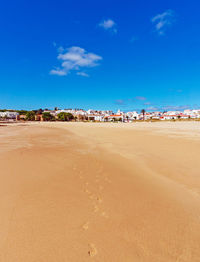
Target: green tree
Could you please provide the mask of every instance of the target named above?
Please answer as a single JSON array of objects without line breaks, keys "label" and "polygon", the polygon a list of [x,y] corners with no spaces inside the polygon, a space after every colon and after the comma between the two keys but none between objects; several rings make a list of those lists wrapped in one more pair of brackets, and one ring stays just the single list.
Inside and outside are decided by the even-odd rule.
[{"label": "green tree", "polygon": [[42,115],[44,121],[54,121],[55,119],[55,117],[49,112],[44,112]]},{"label": "green tree", "polygon": [[74,117],[71,113],[70,113],[62,112],[57,115],[59,121],[69,121],[75,118]]},{"label": "green tree", "polygon": [[36,114],[38,115],[39,114],[40,115],[44,112],[42,111],[44,110],[40,109],[38,110],[37,110]]},{"label": "green tree", "polygon": [[145,111],[146,113],[145,109],[142,109],[141,112],[143,115],[143,122],[145,119]]},{"label": "green tree", "polygon": [[28,111],[26,110],[18,110],[17,113],[18,111],[19,115],[26,115]]},{"label": "green tree", "polygon": [[26,120],[30,121],[34,121],[35,119],[35,112],[31,111],[28,111],[26,114]]}]

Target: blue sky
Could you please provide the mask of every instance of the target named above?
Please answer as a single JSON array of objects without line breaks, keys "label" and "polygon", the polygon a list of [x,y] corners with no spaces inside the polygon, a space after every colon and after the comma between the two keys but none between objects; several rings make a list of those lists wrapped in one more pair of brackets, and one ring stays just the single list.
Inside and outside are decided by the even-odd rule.
[{"label": "blue sky", "polygon": [[43,0],[27,1],[23,0],[14,1],[2,1],[0,12],[0,33],[1,37],[0,46],[0,108],[30,109],[59,107],[64,108],[84,108],[109,109],[116,110],[120,108],[124,111],[144,108],[149,110],[160,109],[180,109],[192,107],[200,107],[200,18],[199,14],[200,4],[197,0],[167,1],[154,0],[92,1]]}]

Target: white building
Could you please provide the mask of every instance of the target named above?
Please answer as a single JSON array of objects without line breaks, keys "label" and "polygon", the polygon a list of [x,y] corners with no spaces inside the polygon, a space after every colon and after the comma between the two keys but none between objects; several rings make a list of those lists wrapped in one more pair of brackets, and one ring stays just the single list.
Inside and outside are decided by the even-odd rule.
[{"label": "white building", "polygon": [[183,112],[179,111],[168,111],[168,112],[164,114],[168,115],[179,115]]},{"label": "white building", "polygon": [[173,120],[178,119],[178,115],[174,115],[170,114],[171,115],[166,114],[162,114],[164,115],[159,118],[162,120]]},{"label": "white building", "polygon": [[105,120],[103,121],[110,121],[108,122],[115,121],[124,121],[124,116],[121,114],[112,114],[114,115],[105,116],[104,118]]},{"label": "white building", "polygon": [[55,116],[56,116],[60,113],[70,113],[74,115],[75,111],[76,110],[69,109],[65,109],[63,110],[59,110],[55,111]]},{"label": "white building", "polygon": [[113,113],[113,111],[109,110],[104,110],[100,111],[102,113],[100,114],[108,115],[112,115]]},{"label": "white building", "polygon": [[16,112],[5,111],[7,112],[0,112],[0,118],[15,119],[16,119],[16,117],[20,114]]},{"label": "white building", "polygon": [[88,119],[88,120],[93,121],[98,121],[103,122],[104,120],[104,115],[98,114],[89,114],[87,115]]},{"label": "white building", "polygon": [[139,114],[135,111],[131,112],[129,112],[125,113],[125,119],[128,121],[133,121],[138,119],[139,118]]},{"label": "white building", "polygon": [[88,115],[97,113],[97,111],[92,109],[90,109],[86,111]]}]

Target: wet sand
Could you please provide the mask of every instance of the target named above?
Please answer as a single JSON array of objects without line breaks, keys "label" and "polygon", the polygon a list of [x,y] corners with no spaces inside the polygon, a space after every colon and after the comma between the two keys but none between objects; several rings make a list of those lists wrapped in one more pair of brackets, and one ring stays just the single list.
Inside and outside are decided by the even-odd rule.
[{"label": "wet sand", "polygon": [[118,261],[127,262],[138,261],[151,262],[200,261],[200,160],[200,123],[176,123],[99,124],[93,123],[38,123],[22,125],[0,126],[0,133],[0,262],[25,262],[102,261]]}]

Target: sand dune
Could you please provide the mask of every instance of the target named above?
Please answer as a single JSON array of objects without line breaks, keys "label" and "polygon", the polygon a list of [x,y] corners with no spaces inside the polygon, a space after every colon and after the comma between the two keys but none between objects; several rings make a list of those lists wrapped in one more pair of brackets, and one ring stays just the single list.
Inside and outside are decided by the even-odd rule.
[{"label": "sand dune", "polygon": [[200,151],[200,123],[178,123],[97,124],[93,123],[37,123],[25,125],[0,126],[0,212],[0,262],[30,262],[97,261],[145,261],[151,262],[199,261],[200,255],[200,163],[199,159]]}]

